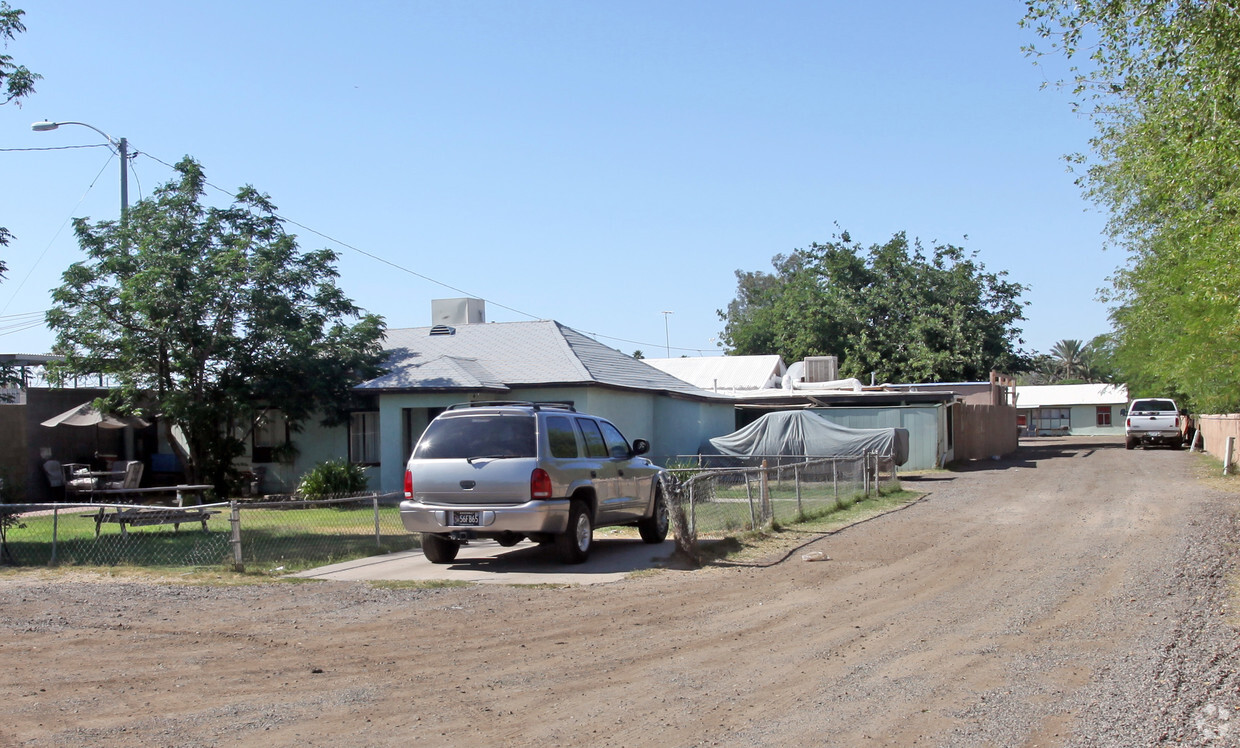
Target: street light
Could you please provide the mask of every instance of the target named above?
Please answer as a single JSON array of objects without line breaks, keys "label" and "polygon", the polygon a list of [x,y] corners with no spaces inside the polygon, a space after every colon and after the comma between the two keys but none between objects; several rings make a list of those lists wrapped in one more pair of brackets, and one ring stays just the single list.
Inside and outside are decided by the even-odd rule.
[{"label": "street light", "polygon": [[128,150],[126,138],[115,139],[100,129],[86,123],[74,121],[58,122],[40,121],[31,124],[32,131],[43,132],[55,130],[64,125],[79,125],[93,130],[101,135],[114,147],[118,149],[120,157],[121,201],[121,219],[123,224],[126,217],[128,206],[128,187],[127,170]]},{"label": "street light", "polygon": [[668,358],[671,358],[670,349],[670,334],[668,324],[668,316],[675,312],[669,311],[662,311],[665,321],[665,335],[666,353]]}]

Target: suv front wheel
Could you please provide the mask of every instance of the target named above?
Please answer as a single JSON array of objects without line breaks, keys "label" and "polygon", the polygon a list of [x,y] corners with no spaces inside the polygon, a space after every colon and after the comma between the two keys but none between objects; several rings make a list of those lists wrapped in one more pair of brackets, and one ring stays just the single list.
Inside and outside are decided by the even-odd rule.
[{"label": "suv front wheel", "polygon": [[582,501],[575,500],[570,503],[569,521],[566,532],[555,536],[555,544],[557,553],[561,562],[567,564],[577,564],[583,562],[587,559],[592,543],[593,522],[587,507]]},{"label": "suv front wheel", "polygon": [[656,487],[654,505],[652,516],[639,521],[637,526],[642,540],[649,544],[655,544],[662,543],[667,537],[670,522],[668,506],[661,487]]}]

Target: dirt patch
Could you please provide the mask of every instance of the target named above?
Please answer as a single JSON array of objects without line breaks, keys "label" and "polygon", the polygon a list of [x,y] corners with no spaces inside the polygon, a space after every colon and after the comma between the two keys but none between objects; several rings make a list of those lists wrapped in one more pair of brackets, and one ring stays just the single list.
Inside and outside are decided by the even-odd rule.
[{"label": "dirt patch", "polygon": [[[798,552],[689,572],[669,571],[593,587],[413,589],[338,582],[215,587],[89,576],[7,572],[0,577],[0,695],[7,707],[0,744],[24,746],[309,745],[634,745],[1069,745],[1240,744],[1237,639],[1226,589],[1237,527],[1234,496],[1194,482],[1195,457],[1173,450],[1124,451],[1122,442],[1077,438],[1026,441],[1017,457],[925,480],[926,498],[905,509],[801,545]],[[832,560],[810,563],[799,557],[817,550]]]}]

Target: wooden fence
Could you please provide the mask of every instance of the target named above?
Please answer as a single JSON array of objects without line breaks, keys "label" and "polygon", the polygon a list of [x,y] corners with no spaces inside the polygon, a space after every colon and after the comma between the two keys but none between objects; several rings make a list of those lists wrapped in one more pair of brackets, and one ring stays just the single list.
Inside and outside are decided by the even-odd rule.
[{"label": "wooden fence", "polygon": [[[1235,443],[1240,443],[1240,414],[1220,414],[1218,415],[1204,415],[1198,416],[1198,426],[1201,433],[1203,448],[1209,453],[1225,463],[1228,462],[1226,451],[1229,437],[1235,437]],[[1231,457],[1231,462],[1235,464],[1237,457],[1235,448]]]},{"label": "wooden fence", "polygon": [[952,406],[954,441],[954,460],[983,459],[1015,452],[1018,447],[1018,431],[1015,407],[1006,405],[991,405],[960,403]]}]

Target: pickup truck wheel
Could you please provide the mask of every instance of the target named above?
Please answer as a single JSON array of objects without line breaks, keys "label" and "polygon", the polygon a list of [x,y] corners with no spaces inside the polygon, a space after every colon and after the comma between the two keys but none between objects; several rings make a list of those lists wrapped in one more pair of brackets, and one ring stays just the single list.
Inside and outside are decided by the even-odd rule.
[{"label": "pickup truck wheel", "polygon": [[423,533],[421,537],[424,555],[431,562],[437,564],[446,564],[454,560],[460,548],[459,542],[446,537],[430,533]]},{"label": "pickup truck wheel", "polygon": [[561,562],[567,564],[576,564],[584,562],[587,558],[592,544],[592,520],[585,504],[580,501],[571,501],[568,525],[567,531],[556,536],[555,543],[558,557]]},{"label": "pickup truck wheel", "polygon": [[1126,450],[1133,450],[1136,444],[1136,440],[1132,438],[1126,438],[1125,445]]},{"label": "pickup truck wheel", "polygon": [[657,544],[665,541],[669,528],[669,514],[667,504],[661,488],[655,487],[654,507],[652,516],[639,521],[637,526],[642,540],[649,544]]}]

